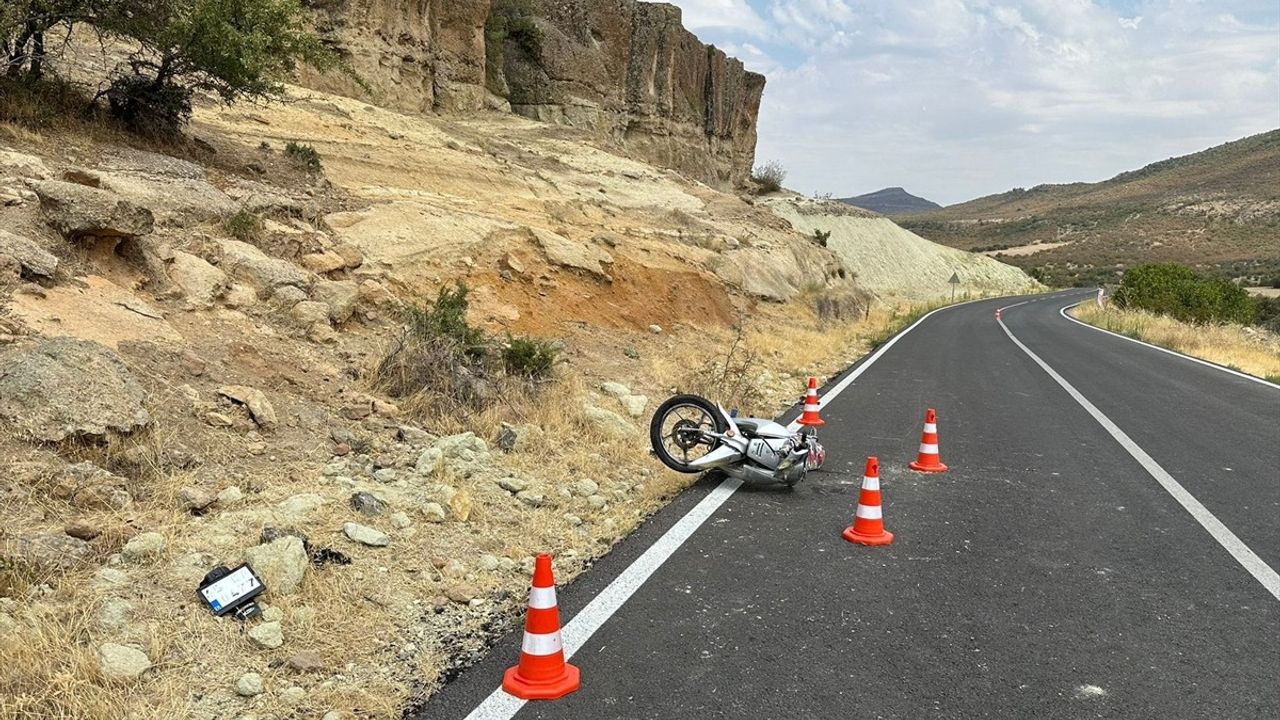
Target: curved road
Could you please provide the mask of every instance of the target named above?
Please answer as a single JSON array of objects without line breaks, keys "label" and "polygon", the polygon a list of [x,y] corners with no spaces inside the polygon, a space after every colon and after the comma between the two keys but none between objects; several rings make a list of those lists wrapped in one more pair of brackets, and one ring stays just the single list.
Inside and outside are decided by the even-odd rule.
[{"label": "curved road", "polygon": [[[566,623],[650,548],[697,527],[572,656],[582,670],[583,690],[554,703],[511,703],[494,690],[519,651],[519,632],[503,639],[486,659],[450,683],[421,711],[421,718],[743,718],[1280,718],[1280,525],[1280,390],[1076,324],[1058,312],[1093,293],[1074,291],[1030,298],[984,301],[938,311],[902,337],[823,408],[829,465],[792,492],[744,488],[732,494],[701,524],[681,518],[713,492],[710,480],[687,492],[559,596]],[[851,546],[839,537],[854,511],[864,458],[879,455],[887,525],[897,538],[887,549]],[[926,407],[937,407],[945,475],[910,473]]]}]

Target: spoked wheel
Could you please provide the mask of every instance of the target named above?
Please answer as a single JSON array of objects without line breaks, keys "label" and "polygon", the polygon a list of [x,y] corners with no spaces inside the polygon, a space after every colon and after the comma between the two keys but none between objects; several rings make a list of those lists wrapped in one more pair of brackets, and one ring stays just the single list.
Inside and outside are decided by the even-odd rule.
[{"label": "spoked wheel", "polygon": [[669,468],[681,473],[696,473],[701,470],[689,464],[703,457],[714,448],[715,441],[704,438],[704,432],[723,432],[729,427],[716,406],[704,398],[694,395],[676,395],[659,406],[651,421],[650,432],[652,446],[659,459]]}]

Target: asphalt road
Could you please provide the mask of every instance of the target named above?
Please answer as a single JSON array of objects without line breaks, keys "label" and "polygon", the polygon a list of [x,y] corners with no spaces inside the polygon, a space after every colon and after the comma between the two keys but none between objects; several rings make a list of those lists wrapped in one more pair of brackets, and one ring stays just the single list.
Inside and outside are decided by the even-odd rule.
[{"label": "asphalt road", "polygon": [[[992,315],[1021,299],[968,304],[936,313],[902,338],[823,410],[829,465],[792,491],[743,488],[731,496],[572,657],[583,677],[582,690],[560,701],[526,703],[514,717],[605,720],[611,718],[1280,718],[1280,601],[1066,390],[1008,337]],[[1057,312],[1087,293],[1044,295],[1002,313],[1009,332],[1054,369],[1270,568],[1280,568],[1280,390],[1076,325]],[[705,481],[686,493],[559,596],[566,622],[714,487]],[[450,683],[420,713],[431,720],[463,719],[499,685],[502,670],[518,657],[519,633],[502,640],[488,658]],[[865,456],[880,456],[885,522],[897,539],[887,548],[853,547],[839,536],[852,517]],[[926,407],[937,407],[944,475],[910,473]]]}]

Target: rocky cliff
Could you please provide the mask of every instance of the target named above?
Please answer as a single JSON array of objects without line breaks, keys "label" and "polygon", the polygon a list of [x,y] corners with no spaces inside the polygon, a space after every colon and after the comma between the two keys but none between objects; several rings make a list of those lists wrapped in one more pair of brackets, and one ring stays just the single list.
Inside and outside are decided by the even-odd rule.
[{"label": "rocky cliff", "polygon": [[741,62],[700,41],[682,26],[680,10],[672,5],[622,0],[334,0],[317,9],[318,28],[340,52],[355,75],[304,76],[311,87],[356,96],[371,94],[381,104],[405,111],[467,112],[486,108],[508,110],[534,119],[586,129],[640,157],[721,187],[743,183],[754,161],[757,116],[766,78],[746,70]]}]

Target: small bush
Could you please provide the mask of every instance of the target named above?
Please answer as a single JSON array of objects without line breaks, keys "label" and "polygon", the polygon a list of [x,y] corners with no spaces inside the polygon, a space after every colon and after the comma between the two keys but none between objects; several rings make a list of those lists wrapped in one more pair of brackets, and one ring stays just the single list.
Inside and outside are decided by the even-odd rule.
[{"label": "small bush", "polygon": [[469,326],[466,316],[469,308],[468,294],[470,289],[461,280],[452,288],[441,288],[432,306],[409,306],[406,311],[410,335],[424,339],[445,338],[456,342],[465,348],[478,351],[483,347],[487,340],[482,330]]},{"label": "small bush", "polygon": [[734,339],[722,357],[714,357],[688,372],[680,383],[680,390],[704,396],[729,408],[740,408],[744,413],[764,408],[766,396],[759,379],[760,369],[764,366],[758,353],[746,345],[743,328],[737,327]]},{"label": "small bush", "polygon": [[244,242],[251,242],[260,239],[263,228],[263,222],[260,216],[243,208],[223,221],[223,229],[229,236]]},{"label": "small bush", "polygon": [[771,161],[763,165],[756,167],[751,178],[757,185],[759,194],[767,194],[777,192],[782,189],[782,185],[788,173],[779,161]]},{"label": "small bush", "polygon": [[504,367],[507,374],[533,379],[540,379],[549,376],[558,358],[559,348],[555,343],[534,338],[522,337],[508,337],[508,341],[502,352]]},{"label": "small bush", "polygon": [[816,242],[823,247],[828,247],[828,242],[831,236],[831,231],[827,231],[825,232],[819,229],[815,229],[813,237]]},{"label": "small bush", "polygon": [[1189,268],[1175,263],[1146,264],[1126,271],[1115,297],[1115,303],[1121,307],[1142,309],[1199,324],[1222,322],[1249,324],[1254,321],[1257,311],[1254,303],[1245,290],[1234,283],[1220,278],[1207,279],[1199,276]]},{"label": "small bush", "polygon": [[313,146],[290,141],[285,147],[284,154],[299,166],[312,173],[319,173],[322,169],[322,163],[320,155]]}]

